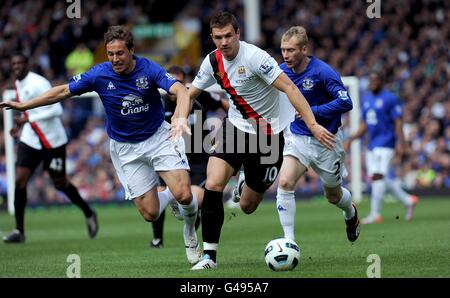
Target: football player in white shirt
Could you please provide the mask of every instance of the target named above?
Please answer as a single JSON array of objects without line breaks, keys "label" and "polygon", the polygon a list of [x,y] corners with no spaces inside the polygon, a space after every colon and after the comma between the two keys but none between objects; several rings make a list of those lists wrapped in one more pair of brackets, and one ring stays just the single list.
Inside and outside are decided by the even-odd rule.
[{"label": "football player in white shirt", "polygon": [[[202,232],[204,244],[204,255],[202,260],[194,266],[192,270],[210,269],[217,267],[216,254],[224,218],[223,191],[229,180],[243,166],[246,179],[240,188],[240,207],[247,214],[254,212],[261,201],[264,193],[275,181],[283,159],[282,155],[284,143],[283,130],[294,118],[295,113],[293,105],[316,138],[326,147],[330,149],[334,147],[335,141],[334,135],[317,123],[307,102],[298,89],[279,67],[276,61],[266,52],[253,45],[239,40],[240,32],[236,18],[228,12],[219,12],[210,21],[211,36],[217,48],[205,58],[196,77],[189,90],[191,102],[197,97],[200,92],[217,82],[230,95],[230,106],[227,118],[218,134],[221,138],[216,138],[215,150],[209,159],[202,211]],[[182,127],[189,112],[191,104],[181,101],[177,106],[172,123],[174,135],[179,135],[183,130],[189,133],[188,129]]]},{"label": "football player in white shirt", "polygon": [[[14,201],[16,228],[9,234],[3,237],[4,243],[25,243],[24,220],[25,208],[27,201],[27,184],[35,169],[43,162],[44,169],[48,172],[56,188],[61,191],[76,205],[82,210],[86,218],[89,238],[94,238],[98,230],[97,215],[83,199],[74,185],[66,177],[66,146],[68,139],[61,118],[63,111],[60,103],[54,104],[24,112],[22,117],[15,117],[16,126],[10,131],[13,137],[20,137],[18,147],[16,166],[15,197]],[[15,76],[16,100],[22,102],[27,101],[43,93],[52,87],[50,82],[42,76],[28,70],[28,58],[20,53],[12,55],[12,69]]]}]

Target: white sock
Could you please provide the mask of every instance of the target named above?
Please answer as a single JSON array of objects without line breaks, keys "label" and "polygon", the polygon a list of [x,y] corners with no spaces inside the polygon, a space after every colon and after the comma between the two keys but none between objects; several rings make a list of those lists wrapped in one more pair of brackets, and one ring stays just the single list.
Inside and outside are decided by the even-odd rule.
[{"label": "white sock", "polygon": [[394,179],[384,179],[386,180],[386,184],[387,190],[393,194],[395,198],[401,202],[404,206],[408,207],[412,205],[411,196],[406,192],[402,189],[400,182],[397,177]]},{"label": "white sock", "polygon": [[168,187],[166,187],[166,189],[164,191],[158,192],[158,196],[160,204],[159,213],[160,214],[163,212],[169,203],[170,201],[175,199]]},{"label": "white sock", "polygon": [[371,204],[371,210],[370,215],[373,216],[379,216],[381,211],[381,207],[383,202],[384,195],[386,190],[386,184],[384,179],[380,179],[372,182]]},{"label": "white sock", "polygon": [[294,230],[295,224],[296,204],[294,191],[286,191],[278,187],[277,192],[276,198],[277,198],[276,202],[276,206],[279,216],[280,222],[282,226],[284,233],[284,237],[293,240],[295,240]]},{"label": "white sock", "polygon": [[351,194],[346,188],[342,187],[341,188],[342,192],[342,196],[340,200],[336,205],[339,208],[343,210],[343,213],[346,220],[348,220],[354,217],[355,213],[355,211],[352,205],[352,199]]},{"label": "white sock", "polygon": [[195,222],[197,217],[198,207],[198,200],[196,195],[195,192],[192,192],[192,196],[193,196],[192,200],[189,204],[185,205],[178,203],[179,207],[180,213],[183,216],[185,224],[184,225],[184,238],[187,239],[194,235],[196,235],[195,226]]},{"label": "white sock", "polygon": [[218,243],[213,243],[203,242],[203,249],[206,250],[212,250],[217,251],[218,245]]}]

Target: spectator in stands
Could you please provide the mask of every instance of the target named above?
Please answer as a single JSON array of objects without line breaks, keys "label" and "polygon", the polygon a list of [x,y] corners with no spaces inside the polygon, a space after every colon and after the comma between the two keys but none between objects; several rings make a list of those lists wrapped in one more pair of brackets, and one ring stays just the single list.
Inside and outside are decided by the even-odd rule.
[{"label": "spectator in stands", "polygon": [[84,43],[79,42],[76,47],[67,57],[65,61],[65,65],[67,72],[67,76],[72,76],[83,73],[90,69],[94,63],[94,57],[92,52],[84,44]]}]

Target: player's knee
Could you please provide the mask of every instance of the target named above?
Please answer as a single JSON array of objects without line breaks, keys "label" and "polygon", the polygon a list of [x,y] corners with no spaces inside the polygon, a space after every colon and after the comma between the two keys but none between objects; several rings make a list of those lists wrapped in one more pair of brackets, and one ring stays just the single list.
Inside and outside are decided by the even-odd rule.
[{"label": "player's knee", "polygon": [[53,177],[52,179],[53,185],[54,185],[56,189],[61,191],[68,187],[70,184],[70,183],[66,177]]},{"label": "player's knee", "polygon": [[325,190],[325,196],[327,199],[329,203],[333,204],[337,204],[340,200],[342,196],[342,192],[337,190]]},{"label": "player's knee", "polygon": [[250,214],[254,212],[256,209],[258,207],[253,204],[244,204],[242,201],[240,205],[240,206],[242,210],[245,214]]},{"label": "player's knee", "polygon": [[141,213],[145,221],[149,222],[153,222],[156,221],[159,216],[158,212],[149,211],[143,210]]},{"label": "player's knee", "polygon": [[372,181],[382,180],[384,177],[384,175],[382,174],[373,174],[372,179]]},{"label": "player's knee", "polygon": [[65,189],[68,185],[69,184],[65,181],[61,180],[56,180],[58,181],[53,181],[53,183],[55,187],[57,190],[61,190]]},{"label": "player's knee", "polygon": [[185,205],[189,204],[192,200],[192,195],[191,190],[188,184],[181,184],[183,185],[178,185],[177,189],[171,190],[175,198],[180,204]]},{"label": "player's knee", "polygon": [[279,178],[279,187],[285,190],[293,190],[295,187],[295,181],[291,180],[293,179],[288,179],[287,177],[281,176]]},{"label": "player's knee", "polygon": [[329,203],[333,204],[337,204],[340,200],[341,199],[339,195],[336,193],[328,193],[327,192],[326,197]]},{"label": "player's knee", "polygon": [[218,183],[214,181],[207,180],[205,186],[205,188],[211,191],[219,192],[223,192],[223,191],[225,187],[222,183]]}]

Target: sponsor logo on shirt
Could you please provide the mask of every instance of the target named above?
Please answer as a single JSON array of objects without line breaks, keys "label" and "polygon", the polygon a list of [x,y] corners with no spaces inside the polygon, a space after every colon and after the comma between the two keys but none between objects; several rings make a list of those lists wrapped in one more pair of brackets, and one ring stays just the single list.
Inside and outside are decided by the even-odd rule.
[{"label": "sponsor logo on shirt", "polygon": [[304,78],[302,82],[302,86],[304,90],[304,91],[308,91],[312,90],[314,86],[314,82],[313,80],[309,78],[305,78],[305,80]]},{"label": "sponsor logo on shirt", "polygon": [[375,106],[377,109],[381,109],[383,106],[383,99],[381,98],[377,98],[375,101]]},{"label": "sponsor logo on shirt", "polygon": [[202,79],[203,73],[201,70],[199,70],[196,76],[198,79]]},{"label": "sponsor logo on shirt", "polygon": [[140,77],[136,79],[136,85],[138,89],[147,89],[149,88],[148,84],[149,86],[148,80],[146,76],[142,76],[144,77]]},{"label": "sponsor logo on shirt", "polygon": [[369,109],[366,114],[366,123],[369,125],[377,125],[378,123],[377,115],[375,110],[371,109]]},{"label": "sponsor logo on shirt", "polygon": [[238,84],[242,84],[244,83],[252,80],[256,78],[253,76],[251,77],[249,77],[241,80],[239,79],[236,80],[237,85]]},{"label": "sponsor logo on shirt", "polygon": [[149,105],[148,103],[144,105],[144,102],[142,98],[133,94],[129,94],[122,99],[122,105],[121,114],[123,115],[138,114],[136,113],[147,112],[149,109]]}]

